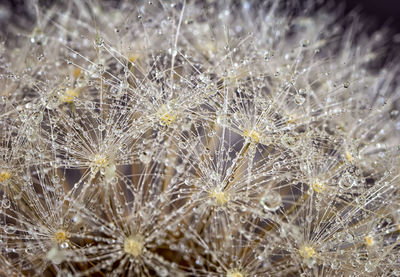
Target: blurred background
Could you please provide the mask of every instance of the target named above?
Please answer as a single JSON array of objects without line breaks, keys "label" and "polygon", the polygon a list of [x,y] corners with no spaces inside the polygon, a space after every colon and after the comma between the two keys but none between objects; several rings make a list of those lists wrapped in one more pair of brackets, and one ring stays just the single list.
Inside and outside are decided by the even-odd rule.
[{"label": "blurred background", "polygon": [[348,13],[353,10],[356,9],[360,10],[361,14],[363,17],[373,21],[374,28],[379,28],[386,25],[390,27],[395,33],[400,32],[400,0],[333,0],[338,3],[342,3],[346,5],[345,9],[346,13]]},{"label": "blurred background", "polygon": [[[372,33],[372,32],[385,26],[389,27],[391,35],[399,33],[395,38],[392,45],[396,48],[400,48],[400,0],[293,0],[301,5],[308,3],[319,3],[326,2],[330,3],[334,10],[336,8],[343,11],[342,17],[356,10],[362,17],[361,21],[366,23],[366,31]],[[38,2],[41,7],[46,7],[50,8],[53,4],[58,2],[61,0],[0,0],[0,34],[6,29],[9,22],[19,25],[23,28],[25,26],[30,26],[34,22],[35,12],[32,3]],[[123,1],[136,1],[134,0],[93,0],[91,1],[117,5]],[[264,0],[253,0],[258,2],[262,3]],[[241,0],[233,0],[239,2],[240,4]]]},{"label": "blurred background", "polygon": [[[375,22],[376,26],[382,26],[387,23],[390,27],[399,31],[400,33],[400,0],[328,0],[328,2],[333,2],[338,5],[345,4],[345,12],[348,13],[356,8],[360,11],[362,15]],[[32,11],[26,10],[29,5],[25,5],[30,2],[38,2],[43,6],[51,6],[51,4],[57,2],[57,0],[0,0],[0,19],[3,23],[5,17],[13,17],[18,16],[20,20],[22,16],[26,16],[28,21],[32,15]],[[321,0],[296,0],[301,3],[310,2],[321,2]],[[113,2],[117,3],[122,1],[120,0],[105,0],[108,2]],[[94,0],[94,2],[100,1],[102,0]]]}]

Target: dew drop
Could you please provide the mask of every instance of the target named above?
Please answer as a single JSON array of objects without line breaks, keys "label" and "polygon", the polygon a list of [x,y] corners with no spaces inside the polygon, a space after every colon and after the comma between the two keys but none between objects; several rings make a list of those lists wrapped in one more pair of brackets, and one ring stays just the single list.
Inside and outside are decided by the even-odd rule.
[{"label": "dew drop", "polygon": [[351,173],[347,172],[340,177],[340,179],[338,183],[340,188],[344,189],[348,189],[352,187],[357,184],[357,180],[355,178]]},{"label": "dew drop", "polygon": [[294,98],[295,103],[298,105],[303,105],[305,101],[305,99],[302,95],[298,94],[296,94]]},{"label": "dew drop", "polygon": [[278,210],[281,204],[282,204],[282,200],[281,195],[277,192],[273,190],[268,189],[265,193],[260,202],[261,206],[267,211],[274,211]]}]

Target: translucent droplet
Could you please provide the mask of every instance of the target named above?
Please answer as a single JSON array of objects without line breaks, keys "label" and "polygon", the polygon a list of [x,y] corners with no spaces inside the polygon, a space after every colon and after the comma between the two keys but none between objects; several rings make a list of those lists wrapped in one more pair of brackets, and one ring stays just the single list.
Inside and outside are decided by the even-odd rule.
[{"label": "translucent droplet", "polygon": [[14,232],[16,231],[14,227],[15,226],[9,225],[5,225],[3,228],[5,233],[10,234],[16,233]]},{"label": "translucent droplet", "polygon": [[99,74],[103,74],[105,70],[104,67],[104,65],[102,64],[97,64],[97,70]]},{"label": "translucent droplet", "polygon": [[305,99],[302,95],[298,94],[296,94],[294,98],[294,100],[297,105],[301,105],[304,104],[305,100]]},{"label": "translucent droplet", "polygon": [[393,110],[390,112],[390,116],[392,117],[396,117],[399,113],[399,111],[397,110]]},{"label": "translucent droplet", "polygon": [[104,40],[101,36],[97,36],[96,40],[95,41],[96,46],[100,47],[103,46],[104,42]]},{"label": "translucent droplet", "polygon": [[139,156],[139,160],[145,164],[149,163],[151,160],[151,159],[150,155],[145,155],[147,154],[143,153]]},{"label": "translucent droplet", "polygon": [[273,190],[267,190],[261,200],[260,203],[263,208],[268,211],[274,211],[278,210],[281,204],[282,204],[282,200],[281,195],[277,192]]},{"label": "translucent droplet", "polygon": [[309,40],[303,40],[302,42],[302,46],[305,47],[309,46],[310,42]]},{"label": "translucent droplet", "polygon": [[11,206],[11,202],[7,199],[3,199],[2,202],[2,207],[7,209],[8,208]]},{"label": "translucent droplet", "polygon": [[56,247],[54,247],[50,249],[47,254],[46,257],[48,260],[55,264],[59,264],[63,262],[65,258],[65,256],[64,251],[61,250]]},{"label": "translucent droplet", "polygon": [[340,177],[340,178],[338,183],[340,188],[344,189],[348,189],[352,187],[357,184],[357,180],[351,173],[347,172]]}]

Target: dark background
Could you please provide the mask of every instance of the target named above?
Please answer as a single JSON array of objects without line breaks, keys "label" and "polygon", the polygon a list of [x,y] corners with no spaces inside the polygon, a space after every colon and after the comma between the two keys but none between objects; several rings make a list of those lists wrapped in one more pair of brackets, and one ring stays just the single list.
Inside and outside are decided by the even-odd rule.
[{"label": "dark background", "polygon": [[400,32],[400,0],[334,0],[338,3],[343,3],[346,5],[346,9],[345,9],[347,13],[353,9],[356,8],[360,9],[362,17],[374,21],[377,28],[384,26],[386,24],[396,32]]}]

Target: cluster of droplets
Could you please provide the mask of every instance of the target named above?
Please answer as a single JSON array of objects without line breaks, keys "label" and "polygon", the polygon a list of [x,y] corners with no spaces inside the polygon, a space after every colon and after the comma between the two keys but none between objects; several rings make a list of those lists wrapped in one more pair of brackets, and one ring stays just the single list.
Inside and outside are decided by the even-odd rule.
[{"label": "cluster of droplets", "polygon": [[376,69],[376,51],[383,39],[379,33],[370,38],[355,31],[358,23],[347,29],[321,10],[290,15],[297,6],[290,1],[283,5],[277,1],[267,1],[258,7],[250,2],[209,1],[205,3],[123,2],[117,7],[72,0],[68,5],[57,4],[49,11],[37,6],[37,23],[28,36],[19,34],[14,37],[16,47],[5,44],[0,67],[0,244],[0,272],[18,276],[224,276],[229,277],[272,276],[388,276],[400,274],[400,143],[399,89],[396,85],[397,70],[391,63]]}]

